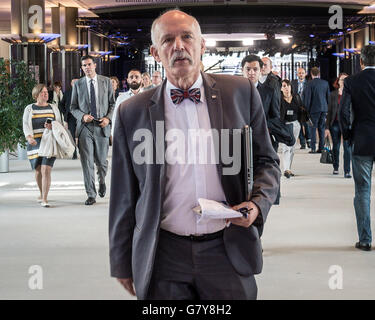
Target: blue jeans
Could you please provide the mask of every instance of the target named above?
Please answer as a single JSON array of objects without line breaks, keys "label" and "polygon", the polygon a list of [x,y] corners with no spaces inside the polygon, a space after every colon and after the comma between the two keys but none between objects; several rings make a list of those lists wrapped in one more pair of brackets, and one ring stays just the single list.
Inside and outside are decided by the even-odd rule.
[{"label": "blue jeans", "polygon": [[[306,140],[310,140],[309,127],[307,123],[305,122],[303,123],[301,123],[301,127],[299,135],[300,142],[301,146],[306,145]],[[304,127],[304,131],[303,133],[303,129]]]},{"label": "blue jeans", "polygon": [[310,130],[311,138],[311,142],[310,146],[312,151],[316,151],[316,129],[318,129],[319,141],[319,145],[318,150],[323,150],[324,146],[325,136],[325,132],[326,112],[320,112],[316,113],[313,113],[310,115],[313,126]]},{"label": "blue jeans", "polygon": [[[342,135],[338,121],[334,121],[331,127],[330,128],[330,133],[332,138],[333,146],[332,148],[334,161],[333,166],[334,170],[338,170],[339,166],[339,159],[341,140]],[[344,140],[343,142],[344,154],[344,173],[350,173],[351,148],[348,142],[349,141]]]},{"label": "blue jeans", "polygon": [[355,189],[354,206],[356,215],[358,235],[359,235],[359,241],[364,244],[371,244],[372,240],[371,228],[370,211],[371,185],[371,177],[373,165],[373,161],[375,160],[375,156],[363,156],[353,155],[352,161],[354,182],[355,182]]}]

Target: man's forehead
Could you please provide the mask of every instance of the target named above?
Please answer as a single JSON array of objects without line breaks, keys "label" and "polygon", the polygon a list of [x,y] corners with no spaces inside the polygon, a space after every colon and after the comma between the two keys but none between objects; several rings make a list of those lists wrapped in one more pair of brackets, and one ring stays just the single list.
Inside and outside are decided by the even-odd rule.
[{"label": "man's forehead", "polygon": [[141,76],[140,72],[135,71],[131,71],[130,73],[129,71],[128,77],[139,76],[140,77]]},{"label": "man's forehead", "polygon": [[91,59],[87,59],[82,61],[82,65],[85,65],[94,64],[93,60]]},{"label": "man's forehead", "polygon": [[183,33],[187,33],[198,32],[198,25],[196,20],[189,16],[184,14],[180,13],[169,14],[167,13],[158,20],[154,28],[158,30],[159,37],[168,34]]},{"label": "man's forehead", "polygon": [[263,63],[269,65],[270,64],[270,60],[267,58],[262,58]]},{"label": "man's forehead", "polygon": [[251,62],[246,62],[244,67],[252,67],[250,68],[260,67],[259,61],[253,61]]}]

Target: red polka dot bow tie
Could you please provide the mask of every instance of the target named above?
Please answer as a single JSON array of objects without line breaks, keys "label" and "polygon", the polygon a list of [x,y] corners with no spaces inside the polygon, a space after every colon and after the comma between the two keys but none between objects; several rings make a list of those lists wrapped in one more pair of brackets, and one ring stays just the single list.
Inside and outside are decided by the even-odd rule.
[{"label": "red polka dot bow tie", "polygon": [[170,94],[171,94],[171,98],[174,104],[178,105],[179,104],[186,98],[190,99],[192,101],[197,104],[200,100],[201,96],[201,93],[199,88],[195,88],[187,90],[177,89],[171,89]]}]

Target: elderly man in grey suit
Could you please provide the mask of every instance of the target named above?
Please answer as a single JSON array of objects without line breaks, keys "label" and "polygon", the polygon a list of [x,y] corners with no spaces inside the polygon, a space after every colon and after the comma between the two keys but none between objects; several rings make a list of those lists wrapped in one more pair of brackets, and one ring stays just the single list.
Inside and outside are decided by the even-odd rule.
[{"label": "elderly man in grey suit", "polygon": [[[271,144],[260,97],[255,87],[248,79],[231,76],[205,74],[200,72],[200,58],[206,49],[197,20],[178,10],[171,10],[156,19],[151,28],[152,43],[151,52],[155,60],[162,63],[166,72],[166,79],[161,85],[133,97],[122,103],[118,109],[113,150],[109,229],[111,275],[117,278],[127,291],[141,299],[256,299],[257,291],[254,275],[260,273],[262,268],[262,252],[260,238],[267,215],[277,195],[280,177],[279,160]],[[190,132],[215,135],[220,141],[213,145],[208,143],[203,149],[203,155],[222,146],[230,154],[238,140],[232,139],[246,124],[253,128],[254,172],[254,183],[251,200],[246,202],[244,171],[233,170],[221,151],[218,161],[197,161],[200,145]],[[193,209],[198,203],[199,198],[226,202],[234,209],[246,208],[249,213],[246,217],[223,219],[202,219]],[[189,146],[175,158],[176,137]],[[222,138],[226,133],[229,139]]]},{"label": "elderly man in grey suit", "polygon": [[73,88],[70,108],[73,115],[77,120],[77,129],[78,144],[81,162],[83,170],[85,187],[88,198],[85,202],[85,205],[93,205],[96,201],[96,195],[94,167],[95,162],[98,174],[99,186],[98,192],[100,197],[104,197],[106,192],[105,178],[106,176],[108,165],[107,157],[109,148],[110,126],[115,102],[111,82],[109,78],[96,74],[96,65],[92,56],[84,56],[81,58],[82,70],[86,73],[84,77],[75,82]]}]

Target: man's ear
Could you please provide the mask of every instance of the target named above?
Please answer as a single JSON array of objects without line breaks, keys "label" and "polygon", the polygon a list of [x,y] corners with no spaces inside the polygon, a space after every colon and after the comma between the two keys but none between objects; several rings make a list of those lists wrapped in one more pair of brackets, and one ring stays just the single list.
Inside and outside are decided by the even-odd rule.
[{"label": "man's ear", "polygon": [[203,55],[205,51],[206,47],[205,46],[205,40],[202,36],[201,41],[201,55]]},{"label": "man's ear", "polygon": [[157,48],[153,45],[150,48],[150,52],[151,54],[157,62],[161,62],[161,60],[159,56]]}]

